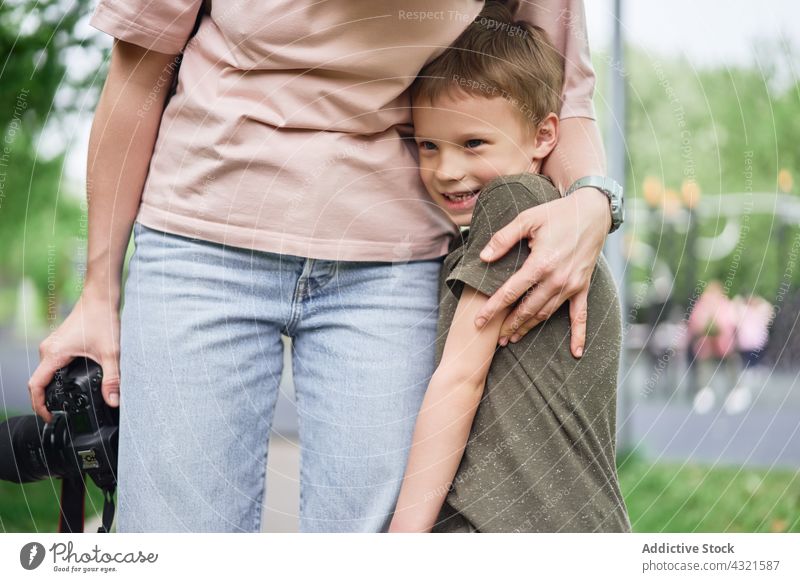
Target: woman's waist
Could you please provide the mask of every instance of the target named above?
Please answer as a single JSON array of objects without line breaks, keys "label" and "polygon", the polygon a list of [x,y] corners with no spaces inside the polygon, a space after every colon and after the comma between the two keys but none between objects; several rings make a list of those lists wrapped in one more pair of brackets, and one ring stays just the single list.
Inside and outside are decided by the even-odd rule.
[{"label": "woman's waist", "polygon": [[340,172],[328,182],[322,177],[304,182],[303,174],[282,172],[255,180],[229,174],[203,181],[202,175],[193,176],[191,180],[171,180],[164,172],[150,175],[142,197],[141,218],[143,223],[154,228],[241,247],[319,258],[403,262],[444,256],[453,234],[454,226],[411,180],[393,179],[388,175],[355,176],[350,184]]}]

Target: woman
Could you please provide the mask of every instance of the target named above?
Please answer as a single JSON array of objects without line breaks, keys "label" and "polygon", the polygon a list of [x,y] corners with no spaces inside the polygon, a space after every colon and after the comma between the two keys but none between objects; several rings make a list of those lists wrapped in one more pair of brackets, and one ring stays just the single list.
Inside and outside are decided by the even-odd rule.
[{"label": "woman", "polygon": [[[293,368],[301,441],[301,531],[386,531],[400,486],[416,415],[433,368],[438,274],[455,228],[429,201],[417,174],[413,149],[402,139],[411,134],[407,89],[418,71],[454,40],[484,6],[478,0],[447,0],[431,12],[423,0],[373,3],[293,1],[248,4],[246,15],[228,3],[213,7],[191,0],[162,3],[101,1],[90,23],[116,37],[109,73],[93,123],[89,155],[89,251],[85,288],[71,315],[40,347],[42,361],[29,383],[34,410],[47,419],[42,390],[56,369],[77,355],[93,357],[104,368],[103,396],[114,407],[122,400],[119,461],[119,531],[259,531],[268,437],[282,365],[281,333],[293,337]],[[486,316],[538,285],[502,325],[507,335],[523,334],[571,297],[572,349],[577,357],[582,346],[588,281],[612,219],[605,195],[589,188],[521,215],[489,243],[499,257],[525,234],[537,242],[524,268],[488,303]],[[555,0],[515,8],[519,17],[543,26],[567,58],[561,142],[542,170],[562,187],[585,175],[604,173],[602,152],[591,105],[593,82],[580,1]],[[136,245],[119,320],[122,264],[132,225]],[[183,54],[174,95],[166,99],[179,54]],[[189,41],[199,9],[199,29]]]}]

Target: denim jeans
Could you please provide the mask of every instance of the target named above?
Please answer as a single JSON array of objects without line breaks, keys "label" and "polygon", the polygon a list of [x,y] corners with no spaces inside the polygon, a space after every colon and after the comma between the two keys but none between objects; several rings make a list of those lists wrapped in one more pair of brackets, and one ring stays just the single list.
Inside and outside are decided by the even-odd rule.
[{"label": "denim jeans", "polygon": [[399,263],[319,260],[248,250],[156,231],[135,222],[135,247],[126,284],[121,324],[121,406],[119,459],[118,532],[260,531],[268,441],[283,364],[281,333],[293,339],[292,362],[300,436],[300,531],[385,532],[399,493],[416,417],[433,370],[438,303],[437,284],[443,258]]}]

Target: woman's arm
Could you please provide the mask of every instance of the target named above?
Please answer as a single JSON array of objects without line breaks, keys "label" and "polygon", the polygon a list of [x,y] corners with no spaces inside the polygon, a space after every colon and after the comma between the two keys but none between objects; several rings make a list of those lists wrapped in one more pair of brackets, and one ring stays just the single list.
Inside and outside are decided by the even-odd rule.
[{"label": "woman's arm", "polygon": [[[493,317],[495,310],[511,305],[524,294],[529,292],[502,324],[501,337],[520,338],[537,325],[551,316],[565,300],[570,299],[571,332],[571,351],[576,358],[581,356],[585,342],[588,292],[591,275],[611,225],[609,200],[595,188],[581,188],[569,196],[522,212],[516,219],[494,234],[481,256],[483,260],[497,260],[526,236],[531,242],[531,253],[522,268],[505,283],[487,302],[477,319]],[[543,172],[551,177],[561,190],[584,175],[605,175],[605,156],[596,122],[587,118],[569,118],[561,121],[558,144],[545,161]]]},{"label": "woman's arm", "polygon": [[166,95],[176,68],[175,56],[147,50],[131,43],[115,41],[109,71],[97,106],[90,135],[87,172],[88,223],[88,246],[87,269],[82,294],[69,316],[40,346],[40,363],[28,382],[34,411],[49,422],[52,418],[44,403],[44,389],[56,371],[77,356],[87,356],[99,363],[104,373],[102,391],[105,401],[112,406],[117,406],[119,395],[119,311],[122,267],[159,127]]},{"label": "woman's arm", "polygon": [[[587,175],[603,175],[606,171],[606,162],[604,149],[598,126],[593,119],[581,117],[573,117],[560,120],[559,138],[555,148],[545,160],[541,172],[550,177],[562,194],[576,180]],[[589,203],[596,202],[598,209],[603,210],[609,229],[611,224],[608,199],[600,192],[592,187],[575,191],[573,195],[588,191],[597,195],[589,197]]]},{"label": "woman's arm", "polygon": [[432,529],[461,460],[477,408],[482,396],[486,377],[494,355],[501,323],[509,310],[500,310],[488,325],[476,333],[473,323],[475,315],[489,298],[482,293],[465,284],[447,338],[440,364],[432,377],[417,419],[407,469],[389,532],[428,532]]},{"label": "woman's arm", "polygon": [[163,111],[165,99],[177,66],[177,56],[151,51],[127,42],[118,40],[114,42],[108,76],[98,103],[90,134],[87,171],[88,220],[89,227],[87,268],[85,290],[118,306],[122,269],[133,223],[137,213]]}]

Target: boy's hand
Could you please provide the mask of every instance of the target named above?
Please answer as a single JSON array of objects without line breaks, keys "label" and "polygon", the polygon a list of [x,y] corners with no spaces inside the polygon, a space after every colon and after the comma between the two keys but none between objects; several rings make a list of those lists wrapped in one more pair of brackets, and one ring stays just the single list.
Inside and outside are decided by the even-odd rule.
[{"label": "boy's hand", "polygon": [[576,358],[582,355],[585,343],[588,293],[591,276],[611,224],[608,199],[595,188],[582,188],[568,197],[546,203],[524,211],[517,218],[495,234],[481,253],[481,259],[490,262],[502,257],[523,238],[528,238],[531,252],[524,264],[488,301],[476,318],[476,327],[481,328],[500,309],[512,304],[525,293],[524,298],[503,322],[500,333],[501,338],[517,341],[534,327],[554,314],[566,299],[570,299],[571,337],[571,352]]}]

